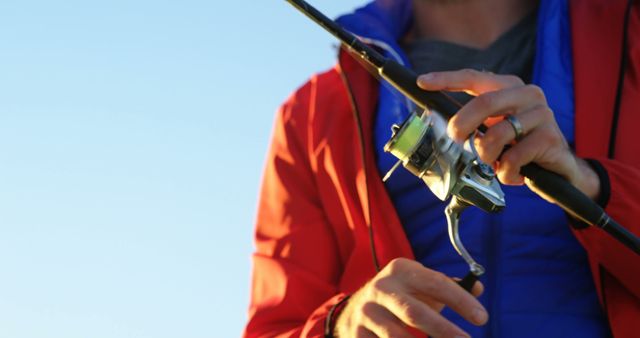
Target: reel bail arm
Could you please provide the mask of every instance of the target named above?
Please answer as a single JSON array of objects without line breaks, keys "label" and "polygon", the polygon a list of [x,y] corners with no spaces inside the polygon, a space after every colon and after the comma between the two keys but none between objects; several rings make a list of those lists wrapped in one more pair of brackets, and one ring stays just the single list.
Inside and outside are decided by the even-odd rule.
[{"label": "reel bail arm", "polygon": [[474,284],[485,271],[484,267],[475,261],[465,248],[459,236],[459,227],[460,215],[465,209],[471,205],[455,196],[453,196],[445,210],[445,214],[447,222],[449,238],[453,247],[469,266],[469,272],[458,284],[466,290],[470,292]]}]

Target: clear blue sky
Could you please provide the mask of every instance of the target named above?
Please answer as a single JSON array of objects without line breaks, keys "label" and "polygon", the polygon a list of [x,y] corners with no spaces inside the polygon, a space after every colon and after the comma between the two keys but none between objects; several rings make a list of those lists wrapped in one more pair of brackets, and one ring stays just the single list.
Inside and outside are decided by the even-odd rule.
[{"label": "clear blue sky", "polygon": [[[4,0],[0,4],[0,337],[20,338],[187,337],[238,337],[246,320],[253,225],[258,187],[274,113],[279,103],[311,74],[333,65],[335,41],[282,1],[147,1],[59,1]],[[311,2],[331,16],[353,9],[363,0]]]}]

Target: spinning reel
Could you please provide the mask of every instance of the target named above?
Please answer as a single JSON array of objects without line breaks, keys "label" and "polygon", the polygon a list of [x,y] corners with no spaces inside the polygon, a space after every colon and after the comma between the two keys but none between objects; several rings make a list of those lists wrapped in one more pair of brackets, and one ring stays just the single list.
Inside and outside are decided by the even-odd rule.
[{"label": "spinning reel", "polygon": [[449,237],[453,246],[469,265],[470,271],[476,278],[484,273],[484,268],[473,259],[462,243],[459,236],[459,224],[460,214],[469,206],[474,205],[488,212],[500,212],[505,206],[505,198],[492,168],[480,160],[473,145],[473,136],[462,145],[455,142],[446,134],[446,122],[437,112],[425,110],[420,116],[413,112],[401,125],[392,126],[392,136],[383,149],[400,159],[385,176],[384,180],[388,179],[393,172],[401,164],[412,173],[423,180],[432,192],[441,200],[451,199],[445,211],[448,227]]}]

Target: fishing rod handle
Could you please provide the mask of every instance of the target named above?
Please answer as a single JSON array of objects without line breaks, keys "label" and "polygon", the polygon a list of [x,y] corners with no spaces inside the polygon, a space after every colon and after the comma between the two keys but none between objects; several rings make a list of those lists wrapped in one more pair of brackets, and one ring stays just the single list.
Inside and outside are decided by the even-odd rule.
[{"label": "fishing rod handle", "polygon": [[554,200],[554,202],[571,215],[582,222],[601,228],[630,249],[640,255],[640,238],[626,229],[610,218],[602,208],[598,204],[575,187],[563,177],[557,174],[547,170],[534,163],[530,163],[522,167],[520,173],[529,179],[533,185],[537,189]]},{"label": "fishing rod handle", "polygon": [[572,185],[563,177],[553,172],[547,170],[534,163],[529,163],[521,168],[520,173],[529,179],[535,188],[542,192],[551,198],[566,211],[578,219],[586,223],[594,225],[600,224],[603,220],[603,215],[606,215],[603,209],[594,201]]}]

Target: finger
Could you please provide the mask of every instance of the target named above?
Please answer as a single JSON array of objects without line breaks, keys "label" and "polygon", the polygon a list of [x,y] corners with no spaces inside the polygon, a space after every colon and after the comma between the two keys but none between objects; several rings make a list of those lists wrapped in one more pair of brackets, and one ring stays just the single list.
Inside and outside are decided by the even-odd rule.
[{"label": "finger", "polygon": [[472,295],[476,297],[480,297],[484,292],[484,286],[482,282],[478,281],[476,281],[471,291]]},{"label": "finger", "polygon": [[449,122],[448,127],[448,134],[456,140],[464,140],[481,124],[488,118],[509,113],[514,114],[518,114],[524,111],[530,110],[534,107],[546,107],[546,100],[543,92],[539,87],[532,85],[522,85],[501,90],[485,93],[471,100],[454,115]]},{"label": "finger", "polygon": [[422,294],[427,295],[437,302],[449,307],[470,322],[476,325],[482,325],[488,320],[488,316],[484,308],[474,296],[462,288],[450,278],[443,275],[441,277],[433,278],[427,282],[423,282],[418,285],[414,285],[416,291]]},{"label": "finger", "polygon": [[386,294],[380,299],[383,305],[387,307],[394,315],[407,325],[416,328],[429,335],[437,337],[470,337],[467,333],[457,326],[446,319],[435,310],[415,298],[402,294]]},{"label": "finger", "polygon": [[520,168],[528,163],[535,162],[547,169],[555,172],[565,177],[570,176],[570,168],[569,164],[570,154],[567,150],[566,142],[558,129],[555,125],[547,125],[536,129],[504,153],[500,158],[497,173],[499,179],[503,184],[512,185],[520,185],[524,183],[524,179],[520,174]]},{"label": "finger", "polygon": [[426,90],[464,91],[472,95],[479,95],[488,92],[525,84],[520,78],[512,75],[500,75],[487,72],[483,72],[471,69],[463,69],[463,70],[439,72],[432,72],[418,77],[418,86]]},{"label": "finger", "polygon": [[414,274],[415,278],[407,278],[403,280],[403,283],[416,294],[423,295],[432,299],[449,307],[467,320],[477,325],[482,325],[487,321],[488,317],[486,311],[476,298],[461,287],[450,278],[441,273],[425,268],[418,263],[419,268],[415,268]]},{"label": "finger", "polygon": [[364,324],[367,329],[379,337],[389,337],[412,338],[413,336],[409,332],[403,322],[381,305],[371,302],[369,302],[363,306],[362,311]]},{"label": "finger", "polygon": [[[491,163],[495,162],[503,151],[505,146],[515,140],[516,136],[514,128],[509,121],[504,120],[493,125],[486,131],[484,135],[475,138],[475,147],[482,161],[486,163]],[[553,112],[546,106],[539,106],[531,110],[520,113],[513,116],[521,123],[523,130],[523,135],[525,135],[538,126],[543,124],[553,118]]]},{"label": "finger", "polygon": [[366,328],[362,326],[356,329],[356,332],[355,337],[358,338],[379,338],[375,334]]},{"label": "finger", "polygon": [[[484,291],[484,285],[478,280],[476,280],[471,290],[471,294],[476,297],[478,297],[482,295]],[[461,281],[463,279],[456,277],[454,277],[453,280],[457,282],[456,283]]]}]

